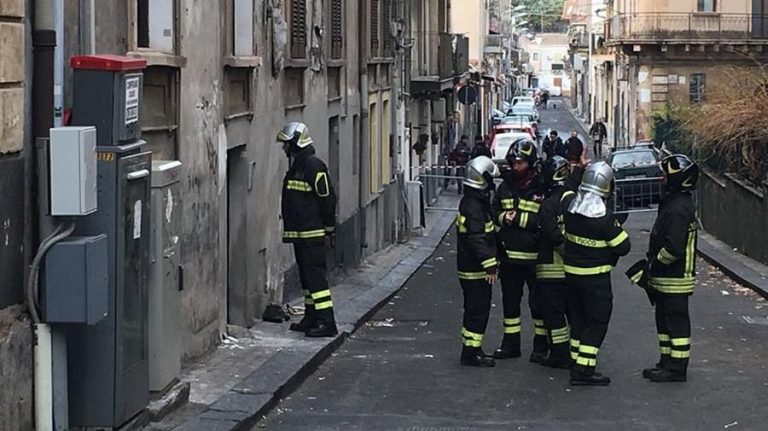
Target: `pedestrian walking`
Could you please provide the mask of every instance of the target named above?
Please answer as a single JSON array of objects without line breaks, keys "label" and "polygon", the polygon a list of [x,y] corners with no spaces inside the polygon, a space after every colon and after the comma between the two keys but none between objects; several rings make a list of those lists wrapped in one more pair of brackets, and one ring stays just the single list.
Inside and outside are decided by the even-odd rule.
[{"label": "pedestrian walking", "polygon": [[542,144],[543,150],[548,160],[554,156],[557,155],[561,157],[566,158],[566,149],[565,145],[562,140],[559,136],[557,130],[550,130],[549,134],[545,138]]},{"label": "pedestrian walking", "polygon": [[312,139],[305,124],[298,122],[293,122],[285,125],[276,137],[289,159],[289,168],[283,181],[282,198],[283,242],[293,244],[301,284],[304,292],[305,314],[300,322],[291,324],[290,330],[304,332],[307,337],[328,337],[338,334],[327,276],[325,239],[329,238],[332,247],[335,246],[335,218],[336,196],[329,178],[328,170],[324,162],[316,156]]},{"label": "pedestrian walking", "polygon": [[580,139],[577,131],[573,130],[570,136],[565,143],[565,154],[561,156],[566,158],[569,162],[574,163],[578,163],[582,158],[584,151],[584,147],[583,143]]},{"label": "pedestrian walking", "polygon": [[481,136],[477,136],[475,139],[475,145],[469,158],[473,159],[477,157],[484,156],[492,159],[492,154],[489,148]]},{"label": "pedestrian walking", "polygon": [[693,293],[695,284],[696,264],[697,223],[695,206],[691,192],[695,189],[699,174],[699,168],[688,156],[677,154],[662,159],[661,166],[664,177],[664,196],[659,206],[658,216],[651,232],[648,254],[649,269],[647,278],[655,308],[655,314],[660,351],[660,359],[656,366],[643,371],[643,376],[654,382],[683,382],[687,380],[687,372],[691,343],[691,330],[688,299]]},{"label": "pedestrian walking", "polygon": [[592,139],[593,143],[593,153],[595,157],[599,159],[602,158],[602,148],[604,140],[607,138],[607,129],[604,123],[602,118],[597,118],[596,122],[591,126],[589,133]]},{"label": "pedestrian walking", "polygon": [[464,304],[463,324],[461,333],[463,341],[460,363],[465,366],[492,367],[496,362],[482,351],[482,344],[490,313],[492,293],[492,286],[496,282],[498,270],[498,261],[496,255],[495,227],[491,210],[491,193],[494,188],[494,179],[501,173],[495,163],[489,157],[481,156],[473,159],[468,163],[465,181],[464,195],[460,203],[456,222],[458,238],[457,245],[457,263],[458,277],[463,290]]},{"label": "pedestrian walking", "polygon": [[525,284],[528,286],[528,301],[535,328],[533,343],[533,351],[529,360],[533,362],[540,362],[546,358],[548,350],[547,336],[536,290],[536,277],[535,266],[538,258],[539,236],[539,209],[544,197],[539,187],[539,161],[535,144],[527,139],[521,138],[512,143],[506,157],[511,170],[503,175],[504,180],[495,196],[493,203],[494,220],[501,229],[498,233],[504,321],[504,335],[500,348],[494,352],[494,358],[501,359],[520,357],[521,303]]},{"label": "pedestrian walking", "polygon": [[549,344],[549,357],[541,364],[553,368],[570,368],[572,361],[569,353],[570,327],[566,318],[568,293],[563,265],[564,223],[563,198],[575,194],[574,187],[568,187],[567,183],[571,174],[571,165],[561,156],[553,156],[544,163],[542,178],[548,189],[540,210],[541,236],[539,246],[539,255],[536,267],[536,289],[540,295],[543,318]]},{"label": "pedestrian walking", "polygon": [[[468,140],[468,136],[462,135],[457,145],[448,157],[448,164],[450,167],[450,175],[460,179],[456,180],[458,192],[462,194],[462,183],[465,172],[465,166],[469,161],[472,153],[472,149],[469,145]],[[446,177],[444,185],[447,188],[451,179]]]},{"label": "pedestrian walking", "polygon": [[596,372],[597,355],[606,334],[612,311],[613,300],[610,274],[620,257],[629,253],[631,247],[629,237],[605,203],[614,189],[613,169],[606,162],[596,162],[587,167],[577,194],[566,198],[567,210],[564,217],[565,229],[565,242],[563,260],[569,294],[568,307],[571,312],[571,349],[575,364],[571,369],[571,385],[606,386],[611,379]]}]

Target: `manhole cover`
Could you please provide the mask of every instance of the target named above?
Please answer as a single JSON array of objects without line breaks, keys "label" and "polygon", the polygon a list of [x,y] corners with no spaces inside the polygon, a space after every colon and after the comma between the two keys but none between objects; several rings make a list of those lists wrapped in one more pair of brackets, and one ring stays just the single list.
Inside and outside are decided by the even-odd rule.
[{"label": "manhole cover", "polygon": [[754,325],[768,326],[768,316],[742,316],[746,323]]}]

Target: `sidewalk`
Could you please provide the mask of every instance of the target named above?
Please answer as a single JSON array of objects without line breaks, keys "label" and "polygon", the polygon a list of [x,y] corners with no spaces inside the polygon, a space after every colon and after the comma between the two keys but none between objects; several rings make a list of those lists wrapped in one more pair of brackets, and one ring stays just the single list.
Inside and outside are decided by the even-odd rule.
[{"label": "sidewalk", "polygon": [[764,298],[768,299],[768,266],[752,259],[740,253],[715,237],[701,230],[698,237],[698,242],[697,249],[700,255],[711,264],[717,267],[727,275],[741,284],[753,290]]},{"label": "sidewalk", "polygon": [[[352,274],[339,280],[332,288],[333,297],[340,334],[336,338],[308,339],[302,335],[288,330],[288,321],[283,325],[261,322],[248,330],[244,329],[225,337],[217,350],[187,369],[181,380],[191,382],[189,403],[159,422],[148,425],[144,431],[174,430],[185,431],[216,431],[245,429],[258,421],[283,398],[294,390],[382,305],[386,304],[390,299],[434,251],[456,216],[453,211],[427,211],[427,228],[423,236],[412,237],[408,243],[392,246],[370,257]],[[438,201],[439,207],[458,207],[459,195],[442,196]]]}]

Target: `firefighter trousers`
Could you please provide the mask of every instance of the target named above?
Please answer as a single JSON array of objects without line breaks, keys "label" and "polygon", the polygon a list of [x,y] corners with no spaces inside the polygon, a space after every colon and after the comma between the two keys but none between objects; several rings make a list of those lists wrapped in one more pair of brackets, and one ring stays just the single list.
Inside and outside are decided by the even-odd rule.
[{"label": "firefighter trousers", "polygon": [[687,373],[691,343],[691,329],[688,302],[689,294],[667,294],[655,292],[655,314],[660,351],[660,365],[674,372]]},{"label": "firefighter trousers", "polygon": [[294,252],[298,268],[300,280],[304,294],[305,310],[305,318],[309,319],[309,323],[313,324],[318,321],[331,323],[335,321],[331,293],[327,279],[327,270],[326,251],[324,239],[309,241],[305,241],[294,243]]},{"label": "firefighter trousers", "polygon": [[613,299],[610,273],[597,275],[585,276],[575,276],[567,275],[566,281],[568,286],[568,306],[571,318],[571,356],[578,366],[593,371],[597,363],[597,355],[607,332],[609,321],[611,316]]},{"label": "firefighter trousers", "polygon": [[502,263],[500,271],[500,277],[502,288],[502,296],[504,320],[504,333],[502,347],[514,351],[519,351],[520,347],[521,317],[521,303],[524,291],[524,286],[528,285],[528,303],[535,328],[534,329],[533,352],[546,354],[548,350],[547,333],[544,322],[536,286],[536,276],[535,265],[521,265],[506,263]]},{"label": "firefighter trousers", "polygon": [[492,289],[491,285],[484,279],[476,280],[470,280],[460,279],[461,286],[463,291],[464,307],[463,324],[461,333],[464,347],[475,348],[481,348],[489,317],[491,305]]},{"label": "firefighter trousers", "polygon": [[553,279],[545,281],[538,279],[536,288],[541,300],[541,306],[544,323],[546,329],[550,352],[550,359],[557,360],[567,361],[569,357],[570,327],[568,323],[571,319],[568,315],[569,311],[567,308],[568,298],[568,288],[564,279]]}]

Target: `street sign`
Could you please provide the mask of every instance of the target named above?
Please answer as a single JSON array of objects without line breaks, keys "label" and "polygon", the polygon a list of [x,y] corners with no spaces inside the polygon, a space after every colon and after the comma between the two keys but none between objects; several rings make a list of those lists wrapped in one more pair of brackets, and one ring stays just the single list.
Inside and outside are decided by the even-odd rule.
[{"label": "street sign", "polygon": [[468,105],[474,104],[477,100],[477,90],[472,86],[467,85],[460,88],[458,92],[458,97],[461,104]]}]

